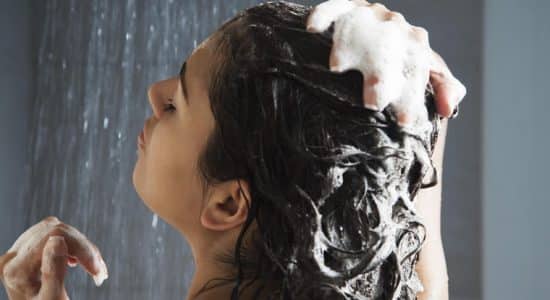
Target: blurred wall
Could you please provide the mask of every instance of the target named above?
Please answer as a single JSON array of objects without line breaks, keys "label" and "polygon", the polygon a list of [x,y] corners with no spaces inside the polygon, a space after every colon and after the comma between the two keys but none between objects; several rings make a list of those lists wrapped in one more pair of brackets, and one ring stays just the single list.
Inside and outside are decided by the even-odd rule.
[{"label": "blurred wall", "polygon": [[0,253],[6,251],[24,229],[24,221],[27,214],[23,209],[23,203],[22,199],[23,187],[22,183],[25,179],[24,170],[28,145],[30,110],[30,106],[33,95],[34,81],[34,60],[35,54],[32,49],[32,30],[30,2],[26,0],[16,1],[0,0],[0,35],[3,39],[0,43],[0,195]]},{"label": "blurred wall", "polygon": [[[29,121],[28,133],[22,134],[15,130],[3,133],[10,142],[4,161],[20,160],[17,164],[0,170],[0,192],[20,193],[17,203],[0,200],[0,220],[3,230],[0,236],[0,251],[7,249],[23,229],[51,214],[78,228],[100,247],[110,268],[110,277],[101,288],[96,288],[86,273],[79,269],[70,271],[67,281],[68,294],[75,299],[180,299],[186,292],[194,267],[187,244],[179,235],[147,209],[136,195],[131,182],[131,174],[135,160],[135,140],[146,117],[152,113],[148,106],[146,88],[154,81],[174,75],[185,57],[208,35],[237,11],[262,1],[257,0],[113,1],[74,1],[56,1],[12,2],[3,6],[9,24],[1,28],[12,33],[3,35],[2,48],[24,40],[29,51],[15,51],[22,63],[35,68],[34,72],[15,70],[15,74],[34,80],[28,87],[19,87],[14,83],[7,85],[13,96],[1,99],[2,113],[13,120],[22,120],[13,114],[19,110]],[[383,1],[389,8],[403,13],[409,22],[429,29],[432,47],[443,56],[453,72],[468,88],[468,94],[462,104],[459,117],[449,123],[443,180],[442,231],[449,272],[451,299],[481,299],[480,279],[481,266],[480,251],[480,87],[482,3],[472,0],[458,2],[452,1],[418,0],[414,2]],[[26,92],[31,105],[25,108],[6,101]],[[27,172],[17,182],[12,175],[26,164]],[[14,74],[2,69],[0,76],[13,80]],[[316,4],[322,1],[296,1],[301,4]],[[11,105],[10,113],[5,112],[4,105]],[[20,223],[11,229],[12,220]],[[16,128],[11,121],[7,128]]]},{"label": "blurred wall", "polygon": [[549,73],[550,67],[550,21],[548,17],[550,2],[543,0],[519,1],[501,0],[485,0],[485,18],[483,111],[484,115],[482,125],[483,139],[483,239],[484,299],[550,299],[550,287],[548,281],[550,274],[550,239],[549,228],[550,197],[547,189],[550,184],[548,151],[550,147],[549,129],[550,97],[547,89],[550,85]]}]

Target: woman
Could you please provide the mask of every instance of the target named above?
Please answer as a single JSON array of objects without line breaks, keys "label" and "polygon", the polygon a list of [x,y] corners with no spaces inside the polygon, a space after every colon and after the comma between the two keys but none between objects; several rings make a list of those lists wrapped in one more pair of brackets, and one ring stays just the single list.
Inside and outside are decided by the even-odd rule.
[{"label": "woman", "polygon": [[[435,111],[448,118],[453,108],[449,99],[454,90],[444,73],[434,72],[432,82],[437,100],[434,108],[430,94],[426,98],[435,134],[419,138],[407,135],[396,127],[390,111],[376,112],[361,107],[362,77],[358,72],[332,73],[326,67],[331,46],[330,33],[318,35],[305,32],[305,20],[311,8],[280,2],[256,6],[240,13],[198,46],[184,64],[180,75],[152,84],[148,93],[154,115],[146,121],[133,176],[135,190],[148,207],[180,232],[187,239],[194,255],[196,270],[186,299],[347,299],[413,299],[418,288],[412,268],[417,261],[421,243],[428,234],[431,252],[439,249],[437,192],[422,199],[422,176],[417,155],[432,154],[437,166],[441,166],[444,137],[445,121],[441,129]],[[66,265],[80,263],[99,283],[107,277],[107,269],[97,248],[74,228],[50,217],[26,231],[0,259],[0,273],[10,299],[67,299],[63,283]],[[431,293],[430,282],[436,282],[429,270],[444,267],[444,262],[432,268],[426,263],[419,275],[426,290]],[[387,185],[407,187],[400,201],[391,203],[386,189]],[[417,195],[418,206],[432,211],[425,216],[425,227],[405,198],[413,199]],[[400,146],[405,141],[417,145],[411,156],[403,155]],[[399,239],[378,226],[400,225]],[[392,214],[391,220],[381,218],[389,210]]]}]

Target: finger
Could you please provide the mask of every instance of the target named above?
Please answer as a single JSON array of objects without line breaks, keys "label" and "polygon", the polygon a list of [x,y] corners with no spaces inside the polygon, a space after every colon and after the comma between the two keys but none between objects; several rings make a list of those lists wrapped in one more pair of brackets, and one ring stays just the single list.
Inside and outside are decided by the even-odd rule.
[{"label": "finger", "polygon": [[389,11],[385,13],[384,14],[384,20],[387,21],[391,21],[404,23],[408,23],[405,18],[401,13],[393,11]]},{"label": "finger", "polygon": [[11,259],[17,255],[17,253],[15,252],[9,252],[1,256],[0,257],[0,279],[3,279],[3,273],[4,267]]},{"label": "finger", "polygon": [[453,88],[441,73],[431,72],[430,75],[430,81],[433,87],[436,100],[435,102],[438,113],[444,117],[450,117],[452,114],[456,103],[455,103],[457,95],[455,95]]},{"label": "finger", "polygon": [[69,255],[75,257],[82,266],[93,278],[96,286],[100,286],[104,280],[108,278],[108,271],[105,263],[98,248],[91,242],[79,231],[75,228],[69,225],[61,223],[56,225],[49,235],[60,235],[64,237],[66,243],[67,243]]},{"label": "finger", "polygon": [[464,98],[467,92],[466,87],[457,79],[453,75],[444,60],[439,54],[432,50],[431,53],[432,60],[430,72],[430,81],[434,87],[436,106],[439,114],[445,117],[451,117],[456,114],[454,112],[458,113],[458,105]]},{"label": "finger", "polygon": [[46,243],[43,251],[41,267],[41,287],[37,299],[51,300],[66,299],[66,293],[64,287],[64,280],[66,272],[66,268],[68,252],[68,247],[63,237],[61,236],[50,236]]},{"label": "finger", "polygon": [[369,3],[368,5],[370,8],[378,13],[385,13],[390,11],[384,4],[376,2],[372,3]]},{"label": "finger", "polygon": [[419,42],[429,46],[429,35],[428,31],[424,28],[420,26],[412,26],[412,24],[409,28],[409,32],[412,37]]},{"label": "finger", "polygon": [[33,237],[40,236],[44,236],[39,234],[39,233],[47,231],[52,227],[60,223],[59,219],[54,216],[49,216],[29,228],[23,233],[21,234],[8,251],[9,252],[13,251],[17,252],[19,249],[24,248],[23,245],[27,245],[29,240],[33,240]]},{"label": "finger", "polygon": [[370,75],[363,83],[363,105],[368,108],[372,110],[379,111],[384,107],[380,107],[379,98],[375,85],[380,81],[379,77],[375,75]]},{"label": "finger", "polygon": [[379,20],[385,20],[386,18],[387,13],[391,12],[390,11],[386,6],[380,3],[370,3],[372,4],[368,4],[368,6],[374,13]]}]

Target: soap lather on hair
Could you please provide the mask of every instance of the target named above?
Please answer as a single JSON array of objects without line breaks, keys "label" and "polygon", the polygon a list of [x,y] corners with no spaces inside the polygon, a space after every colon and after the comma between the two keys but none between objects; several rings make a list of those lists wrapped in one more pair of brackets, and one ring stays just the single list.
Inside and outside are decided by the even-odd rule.
[{"label": "soap lather on hair", "polygon": [[427,32],[419,27],[409,25],[400,14],[392,18],[381,16],[372,8],[366,5],[364,1],[350,0],[329,0],[316,6],[307,19],[307,31],[315,33],[326,31],[334,21],[333,47],[330,56],[330,70],[336,72],[344,72],[352,69],[359,70],[363,75],[364,82],[363,93],[364,107],[381,112],[390,104],[395,114],[397,122],[402,127],[414,128],[421,131],[429,126],[427,110],[425,104],[425,91],[429,80],[432,57]]}]

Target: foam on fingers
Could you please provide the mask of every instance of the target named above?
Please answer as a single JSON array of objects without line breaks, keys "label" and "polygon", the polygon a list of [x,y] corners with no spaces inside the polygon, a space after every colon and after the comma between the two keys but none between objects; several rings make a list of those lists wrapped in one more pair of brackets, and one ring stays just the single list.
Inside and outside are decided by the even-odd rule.
[{"label": "foam on fingers", "polygon": [[380,111],[391,105],[398,120],[398,124],[411,130],[418,130],[427,126],[418,126],[428,122],[427,110],[425,106],[425,90],[429,80],[431,57],[431,52],[426,32],[423,28],[410,26],[403,17],[386,18],[387,12],[381,15],[380,11],[387,10],[385,7],[368,4],[363,1],[337,0],[329,0],[316,6],[308,17],[307,24],[307,31],[318,33],[325,31],[334,23],[333,46],[329,62],[331,70],[337,72],[343,72],[354,69],[360,71],[365,79],[364,84],[363,98],[365,107],[373,110]]}]

